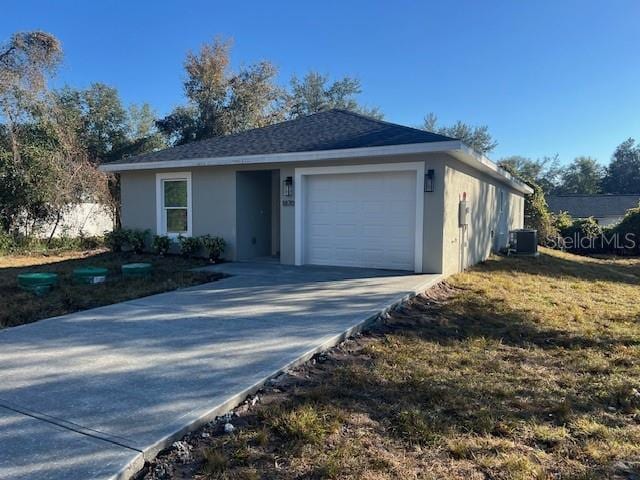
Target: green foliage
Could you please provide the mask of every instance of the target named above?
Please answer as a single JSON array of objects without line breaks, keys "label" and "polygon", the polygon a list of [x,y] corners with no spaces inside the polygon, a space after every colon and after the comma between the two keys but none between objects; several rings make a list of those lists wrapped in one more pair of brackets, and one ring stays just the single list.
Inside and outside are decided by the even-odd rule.
[{"label": "green foliage", "polygon": [[525,227],[537,230],[538,234],[538,242],[543,245],[552,245],[557,239],[558,235],[558,231],[554,223],[554,218],[549,209],[545,197],[543,189],[537,184],[529,178],[524,178],[510,163],[503,163],[500,166],[509,173],[525,183],[533,189],[533,193],[525,196],[524,213],[524,221]]},{"label": "green foliage", "polygon": [[237,72],[229,71],[231,42],[216,39],[212,43],[203,45],[198,53],[188,53],[185,63],[186,77],[184,88],[189,104],[185,106],[180,106],[164,118],[157,121],[157,127],[174,144],[182,144],[197,140],[234,133],[251,128],[264,126],[284,119],[284,94],[275,83],[276,69],[270,62],[263,62],[242,68]]},{"label": "green foliage", "polygon": [[562,231],[562,235],[577,238],[594,238],[599,236],[603,233],[601,227],[593,217],[590,217],[585,219],[577,219],[567,228]]},{"label": "green foliage", "polygon": [[517,176],[525,182],[534,183],[540,186],[546,194],[555,190],[560,182],[562,170],[560,166],[558,156],[552,157],[544,157],[535,160],[520,156],[512,156],[501,159],[497,164],[502,168]]},{"label": "green foliage", "polygon": [[226,243],[224,239],[218,236],[205,235],[200,237],[201,244],[210,259],[217,262],[223,253],[226,247]]},{"label": "green foliage", "polygon": [[487,125],[477,126],[471,126],[459,120],[454,124],[450,126],[439,126],[437,116],[433,113],[429,113],[424,119],[422,128],[427,131],[444,135],[461,140],[467,145],[471,147],[478,152],[482,154],[486,154],[492,151],[498,144],[489,132]]},{"label": "green foliage", "polygon": [[15,244],[12,236],[7,233],[0,230],[0,254],[6,254],[12,251],[15,246]]},{"label": "green foliage", "polygon": [[113,252],[122,252],[126,244],[127,236],[124,229],[118,229],[118,228],[111,231],[105,232],[104,236],[107,247]]},{"label": "green foliage", "polygon": [[613,228],[613,233],[618,234],[621,238],[621,242],[628,238],[634,242],[636,247],[635,250],[636,252],[640,251],[640,204],[639,206],[628,210],[620,223]]},{"label": "green foliage", "polygon": [[553,226],[557,229],[563,236],[567,230],[572,227],[574,221],[568,212],[561,211],[557,214],[553,214]]},{"label": "green foliage", "polygon": [[615,193],[619,194],[640,192],[640,145],[636,145],[634,138],[629,138],[616,148],[611,162],[607,169],[607,173],[603,181],[603,188],[605,193]]},{"label": "green foliage", "polygon": [[50,239],[38,238],[33,236],[11,235],[6,232],[0,232],[0,255],[21,255],[35,253],[43,253],[73,251],[81,251],[94,250],[104,246],[104,237],[83,236],[73,237],[63,235]]},{"label": "green foliage", "polygon": [[172,241],[168,236],[160,235],[154,235],[152,243],[153,250],[158,254],[162,256],[167,254],[171,247]]},{"label": "green foliage", "polygon": [[177,237],[180,247],[181,254],[186,257],[194,257],[199,253],[202,248],[202,243],[200,237],[186,237],[181,235]]},{"label": "green foliage", "polygon": [[336,108],[352,111],[380,119],[384,116],[377,108],[367,108],[360,105],[356,98],[361,92],[361,85],[358,79],[350,77],[344,77],[329,84],[329,77],[310,70],[301,81],[295,75],[290,82],[291,91],[288,96],[288,101],[290,105],[290,117],[295,118]]},{"label": "green foliage", "polygon": [[137,253],[142,253],[145,249],[147,239],[150,233],[150,230],[126,229],[119,228],[109,232],[105,232],[105,244],[114,252],[121,252],[127,250],[132,250]]},{"label": "green foliage", "polygon": [[590,157],[577,157],[572,163],[565,168],[561,169],[561,178],[560,183],[554,191],[554,193],[567,194],[597,194],[601,192],[602,183],[605,173],[605,169],[594,159]]}]

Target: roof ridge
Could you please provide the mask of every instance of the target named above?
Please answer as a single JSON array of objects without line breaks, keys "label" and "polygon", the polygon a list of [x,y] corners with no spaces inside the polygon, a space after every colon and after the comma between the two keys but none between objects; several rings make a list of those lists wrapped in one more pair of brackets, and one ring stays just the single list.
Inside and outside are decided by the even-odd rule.
[{"label": "roof ridge", "polygon": [[346,109],[335,108],[327,111],[337,111],[355,116],[366,119],[373,122],[389,126],[397,127],[401,127],[405,129],[420,132],[424,132],[432,134],[437,135],[454,140],[461,140],[456,138],[445,135],[439,133],[426,130],[396,123],[385,120],[374,118],[366,115],[362,113]]}]

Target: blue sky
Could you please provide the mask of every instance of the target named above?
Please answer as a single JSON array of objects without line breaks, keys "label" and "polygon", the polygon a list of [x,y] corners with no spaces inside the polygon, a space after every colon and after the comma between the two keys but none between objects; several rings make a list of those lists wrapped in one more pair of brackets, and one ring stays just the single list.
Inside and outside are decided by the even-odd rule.
[{"label": "blue sky", "polygon": [[293,73],[303,76],[310,68],[337,77],[347,75],[359,77],[363,86],[362,103],[379,106],[389,121],[417,126],[426,113],[435,112],[444,124],[460,119],[473,124],[487,124],[500,145],[490,156],[495,159],[514,154],[535,157],[558,154],[564,163],[579,155],[592,155],[605,164],[616,146],[630,136],[640,139],[640,3],[636,0],[472,1],[295,1],[225,2],[203,1],[43,1],[22,0],[5,2],[0,20],[0,40],[16,31],[40,29],[54,33],[62,42],[66,58],[55,83],[84,87],[97,80],[117,87],[126,102],[150,102],[161,115],[182,102],[183,62],[186,52],[219,35],[234,38],[233,61],[236,66],[268,58],[278,66],[283,84]]}]

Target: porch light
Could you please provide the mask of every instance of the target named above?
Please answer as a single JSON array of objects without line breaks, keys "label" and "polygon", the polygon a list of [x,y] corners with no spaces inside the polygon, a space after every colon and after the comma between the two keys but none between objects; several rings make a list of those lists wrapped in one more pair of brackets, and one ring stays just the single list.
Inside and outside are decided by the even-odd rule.
[{"label": "porch light", "polygon": [[433,169],[429,169],[425,174],[424,181],[424,192],[434,192],[434,171]]},{"label": "porch light", "polygon": [[283,182],[283,196],[285,197],[289,197],[293,196],[293,177],[289,176],[288,175]]}]

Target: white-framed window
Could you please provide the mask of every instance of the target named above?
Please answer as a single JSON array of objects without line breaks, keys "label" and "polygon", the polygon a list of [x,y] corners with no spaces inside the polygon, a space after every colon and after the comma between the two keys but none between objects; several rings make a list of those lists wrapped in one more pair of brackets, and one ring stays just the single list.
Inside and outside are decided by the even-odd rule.
[{"label": "white-framed window", "polygon": [[505,200],[504,191],[503,189],[499,189],[498,204],[498,212],[501,216],[502,215],[504,211],[504,204]]},{"label": "white-framed window", "polygon": [[192,236],[192,202],[191,179],[191,172],[173,172],[169,173],[156,173],[156,180],[157,227],[158,235],[166,235],[172,237],[176,237],[180,235],[187,236]]}]

